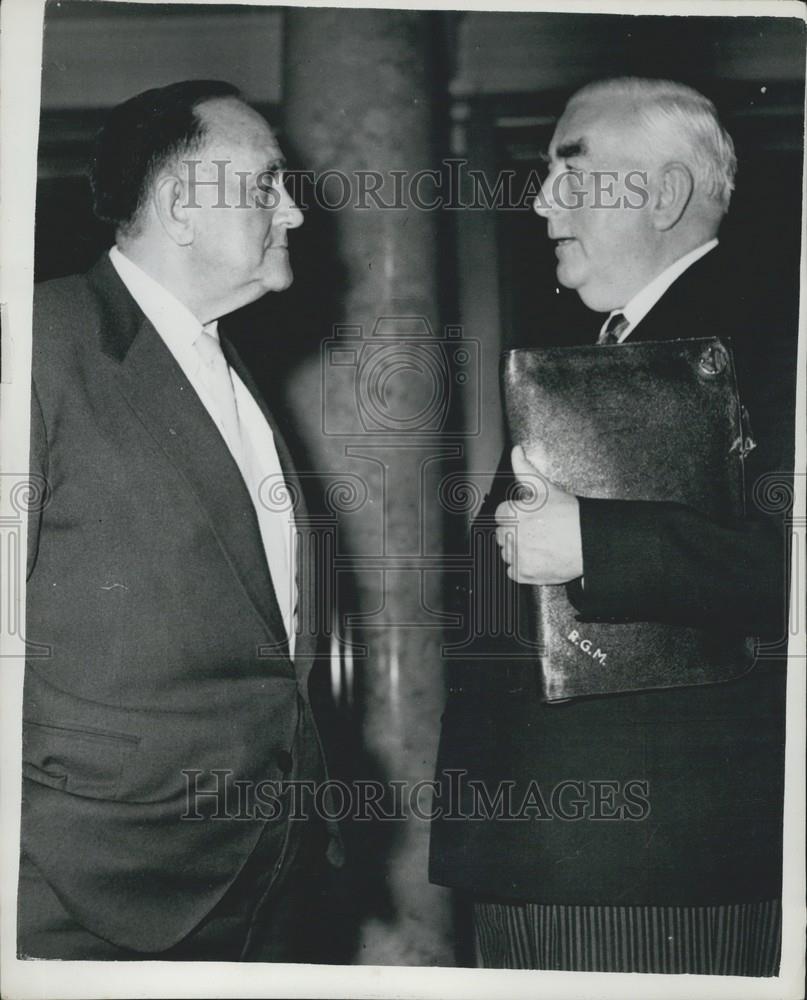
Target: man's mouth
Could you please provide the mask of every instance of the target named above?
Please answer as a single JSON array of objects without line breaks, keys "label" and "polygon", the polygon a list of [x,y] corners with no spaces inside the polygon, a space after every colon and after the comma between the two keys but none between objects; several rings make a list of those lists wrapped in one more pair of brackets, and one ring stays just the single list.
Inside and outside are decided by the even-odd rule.
[{"label": "man's mouth", "polygon": [[560,254],[568,247],[577,242],[576,238],[572,237],[553,237],[553,241],[555,242],[555,250],[556,254]]}]

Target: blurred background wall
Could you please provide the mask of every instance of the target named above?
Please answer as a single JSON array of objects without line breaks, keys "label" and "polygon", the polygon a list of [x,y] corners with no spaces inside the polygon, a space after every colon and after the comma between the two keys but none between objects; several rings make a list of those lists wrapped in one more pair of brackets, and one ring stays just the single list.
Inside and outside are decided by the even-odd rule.
[{"label": "blurred background wall", "polygon": [[[112,241],[112,234],[92,217],[85,168],[92,141],[107,108],[144,89],[192,77],[229,79],[277,126],[292,167],[318,171],[423,171],[463,160],[462,191],[470,198],[468,170],[481,171],[491,191],[503,175],[518,193],[539,163],[570,92],[593,78],[625,74],[667,76],[692,84],[714,99],[736,143],[740,167],[735,198],[722,235],[743,263],[737,281],[767,282],[791,304],[798,291],[804,94],[804,35],[802,22],[771,18],[718,18],[436,11],[428,12],[118,3],[51,1],[46,12],[36,227],[36,278],[42,280],[85,269]],[[463,552],[463,528],[497,463],[501,442],[497,371],[499,351],[508,345],[570,342],[581,324],[592,325],[574,295],[556,288],[553,253],[540,219],[525,205],[511,207],[339,211],[311,205],[291,242],[296,279],[291,291],[243,309],[225,322],[274,407],[286,418],[301,465],[327,487],[342,480],[358,492],[329,511],[338,523],[340,638],[331,671],[316,679],[336,776],[415,782],[431,779],[443,697],[442,639],[448,620],[444,567]],[[410,815],[406,821],[346,824],[352,861],[340,876],[320,919],[326,959],[369,964],[472,964],[465,904],[426,880],[428,822]],[[393,376],[371,419],[358,410],[355,382],[358,363],[332,364],[341,337],[387,351]],[[470,474],[479,491],[453,502],[434,502],[444,484],[458,473]],[[440,368],[410,366],[413,345]]]}]

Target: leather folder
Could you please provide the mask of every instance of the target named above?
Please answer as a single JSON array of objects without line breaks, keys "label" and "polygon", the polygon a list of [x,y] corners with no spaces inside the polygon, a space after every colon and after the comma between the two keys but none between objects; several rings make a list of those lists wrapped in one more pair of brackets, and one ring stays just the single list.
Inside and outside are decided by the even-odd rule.
[{"label": "leather folder", "polygon": [[[528,458],[540,457],[541,472],[564,489],[579,496],[614,499],[678,501],[711,516],[743,514],[743,455],[748,447],[730,343],[708,338],[615,345],[511,350],[502,357],[502,376],[507,422],[512,443],[522,445]],[[585,696],[724,682],[742,675],[753,666],[753,641],[737,633],[650,622],[582,622],[563,585],[531,587],[529,628],[539,649],[542,700],[550,702]]]}]

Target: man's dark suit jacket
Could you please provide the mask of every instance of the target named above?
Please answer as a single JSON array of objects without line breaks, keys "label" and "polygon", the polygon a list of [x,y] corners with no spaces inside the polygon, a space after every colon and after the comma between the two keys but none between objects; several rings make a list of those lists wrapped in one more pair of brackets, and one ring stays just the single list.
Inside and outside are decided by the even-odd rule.
[{"label": "man's dark suit jacket", "polygon": [[[502,782],[513,781],[515,810],[533,779],[546,799],[549,818],[505,819],[438,819],[432,826],[430,879],[482,897],[574,905],[708,905],[779,897],[781,878],[785,673],[783,660],[760,659],[750,673],[733,683],[592,698],[547,706],[539,701],[535,665],[513,658],[513,640],[497,638],[496,657],[466,661],[453,668],[439,751],[437,777],[445,791],[458,780],[451,770],[465,771],[457,813],[471,809],[468,780],[484,782],[491,800]],[[719,335],[733,340],[741,399],[748,409],[757,448],[746,458],[747,518],[717,524],[678,504],[580,499],[585,589],[570,583],[568,592],[581,620],[614,619],[720,625],[776,640],[785,634],[785,548],[780,515],[762,516],[753,497],[770,473],[793,471],[796,303],[778,299],[769,312],[736,277],[719,250],[709,253],[681,276],[630,334],[631,341]],[[628,810],[640,819],[559,819],[550,805],[552,790],[565,781],[583,782],[581,797],[593,803],[593,782],[646,782],[646,808]],[[476,522],[489,524],[511,478],[508,454]],[[497,586],[513,600],[526,589],[508,582],[501,559],[496,561]],[[572,816],[579,786],[562,794],[561,810]],[[607,792],[601,818],[625,802]],[[475,646],[492,649],[484,635]],[[595,328],[584,342],[595,342]],[[452,805],[444,790],[442,805]]]},{"label": "man's dark suit jacket", "polygon": [[[187,803],[188,782],[212,789],[212,769],[227,769],[230,781],[257,782],[287,777],[320,778],[322,757],[308,698],[308,675],[314,661],[316,638],[307,632],[300,636],[292,663],[252,503],[232,457],[212,420],[168,350],[104,256],[88,274],[45,283],[35,292],[31,469],[48,480],[52,498],[30,527],[27,639],[49,646],[49,656],[28,659],[25,678],[22,847],[69,912],[86,928],[117,945],[141,951],[160,951],[180,941],[210,911],[240,870],[265,826],[278,866],[298,824],[241,814],[234,785],[216,819],[182,818],[216,809],[210,797]],[[301,491],[282,436],[233,349],[222,341],[230,362],[259,401],[274,432],[286,481]],[[300,588],[300,621],[306,621],[313,594]],[[188,779],[182,770],[203,772]]]}]

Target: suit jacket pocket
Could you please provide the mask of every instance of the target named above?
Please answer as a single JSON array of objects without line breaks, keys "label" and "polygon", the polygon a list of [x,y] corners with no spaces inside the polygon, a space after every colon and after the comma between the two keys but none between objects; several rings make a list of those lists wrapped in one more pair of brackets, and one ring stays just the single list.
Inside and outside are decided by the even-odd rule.
[{"label": "suit jacket pocket", "polygon": [[103,799],[115,799],[118,794],[123,768],[130,755],[137,749],[139,738],[129,734],[28,721],[23,721],[23,775],[30,780],[77,795]]}]

